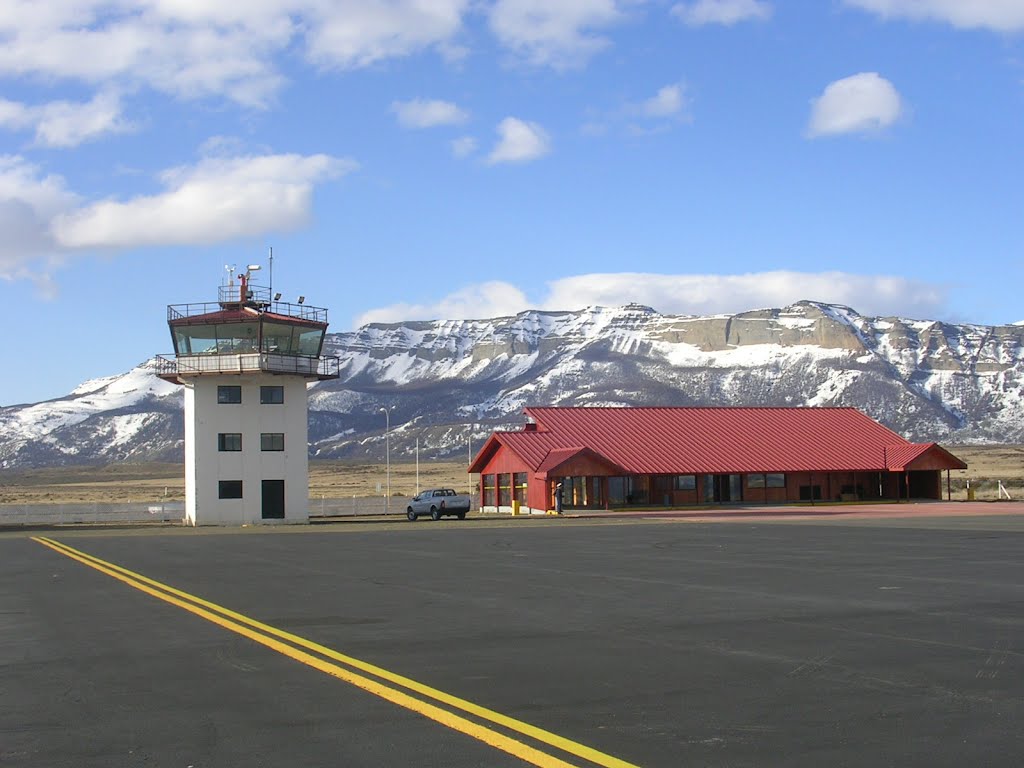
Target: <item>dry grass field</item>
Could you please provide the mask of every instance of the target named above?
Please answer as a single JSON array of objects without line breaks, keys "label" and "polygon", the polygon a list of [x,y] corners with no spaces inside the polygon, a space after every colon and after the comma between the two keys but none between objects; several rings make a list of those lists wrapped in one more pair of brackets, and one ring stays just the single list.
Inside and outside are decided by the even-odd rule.
[{"label": "dry grass field", "polygon": [[[41,504],[147,502],[183,500],[184,485],[182,464],[144,464],[121,464],[102,467],[71,467],[16,471],[0,470],[0,504]],[[951,474],[954,499],[966,499],[966,483],[969,479],[978,499],[996,499],[1000,480],[1014,499],[1024,499],[1024,446],[957,446],[950,449],[970,465],[968,470]],[[359,464],[337,461],[310,461],[310,497],[314,499],[373,496],[383,492],[386,485],[385,467],[381,464]],[[464,462],[422,462],[419,469],[420,487],[452,487],[462,492],[469,491],[470,479]],[[414,464],[393,464],[391,468],[392,495],[412,496],[416,489],[416,468]]]},{"label": "dry grass field", "polygon": [[[17,471],[0,471],[0,504],[124,503],[135,502],[179,501],[184,499],[183,465],[177,464],[144,463],[111,465],[103,467],[66,467]],[[386,485],[386,469],[384,464],[358,464],[336,461],[310,461],[310,498],[345,498],[378,495],[378,482],[382,493]],[[450,487],[468,493],[470,480],[464,462],[421,462],[419,470],[420,488]],[[393,464],[391,468],[391,488],[393,496],[412,496],[416,489],[416,464]]]}]

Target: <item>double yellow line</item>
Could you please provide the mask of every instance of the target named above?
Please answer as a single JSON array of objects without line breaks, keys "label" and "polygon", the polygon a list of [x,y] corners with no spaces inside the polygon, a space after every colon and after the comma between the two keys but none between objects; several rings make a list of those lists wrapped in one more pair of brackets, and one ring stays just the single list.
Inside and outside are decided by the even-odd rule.
[{"label": "double yellow line", "polygon": [[604,768],[638,768],[635,765],[529,724],[313,642],[307,639],[266,624],[46,537],[33,537],[34,541],[156,598],[178,607],[320,671],[471,737],[541,768],[577,768],[572,764],[490,726],[496,726]]}]

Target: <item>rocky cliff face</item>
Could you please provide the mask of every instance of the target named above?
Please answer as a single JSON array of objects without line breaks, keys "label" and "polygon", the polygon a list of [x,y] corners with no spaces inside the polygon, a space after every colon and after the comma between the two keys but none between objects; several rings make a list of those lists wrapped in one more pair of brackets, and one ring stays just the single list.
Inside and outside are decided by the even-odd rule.
[{"label": "rocky cliff face", "polygon": [[[392,407],[392,459],[411,459],[417,437],[422,456],[463,456],[496,426],[519,424],[523,405],[643,405],[854,406],[912,439],[957,442],[1024,442],[1024,326],[954,325],[933,321],[864,317],[845,307],[803,302],[789,307],[713,317],[665,316],[648,307],[592,308],[577,312],[527,312],[511,317],[480,320],[372,324],[351,332],[329,335],[325,352],[341,358],[340,379],[310,386],[310,452],[317,457],[382,458],[383,448],[381,407]],[[175,458],[182,456],[181,390],[156,378],[148,362],[130,373],[84,384],[67,397],[45,403],[0,409],[0,460],[10,466]]]}]

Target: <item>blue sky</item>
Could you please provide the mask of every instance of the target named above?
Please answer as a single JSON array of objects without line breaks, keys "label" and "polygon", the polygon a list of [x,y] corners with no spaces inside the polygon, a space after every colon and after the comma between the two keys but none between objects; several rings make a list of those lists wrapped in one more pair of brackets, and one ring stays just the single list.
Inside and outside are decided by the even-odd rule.
[{"label": "blue sky", "polygon": [[0,340],[0,406],[58,397],[88,378],[117,374],[170,347],[165,305],[213,299],[226,265],[263,264],[274,247],[274,289],[329,309],[333,331],[370,321],[496,316],[530,308],[561,309],[640,302],[670,313],[734,312],[810,299],[844,303],[863,313],[991,324],[1021,321],[1024,235],[1024,0],[439,0],[66,1],[0,0],[0,299],[6,332]]}]

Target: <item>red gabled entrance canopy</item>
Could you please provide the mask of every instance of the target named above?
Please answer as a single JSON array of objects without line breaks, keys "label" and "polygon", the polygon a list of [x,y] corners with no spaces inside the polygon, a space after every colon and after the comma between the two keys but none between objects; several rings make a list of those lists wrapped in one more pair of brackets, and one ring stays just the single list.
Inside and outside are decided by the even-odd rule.
[{"label": "red gabled entrance canopy", "polygon": [[967,469],[967,464],[950,453],[936,443],[916,444],[910,443],[905,445],[899,445],[891,447],[887,454],[887,470],[896,472],[909,471]]}]

